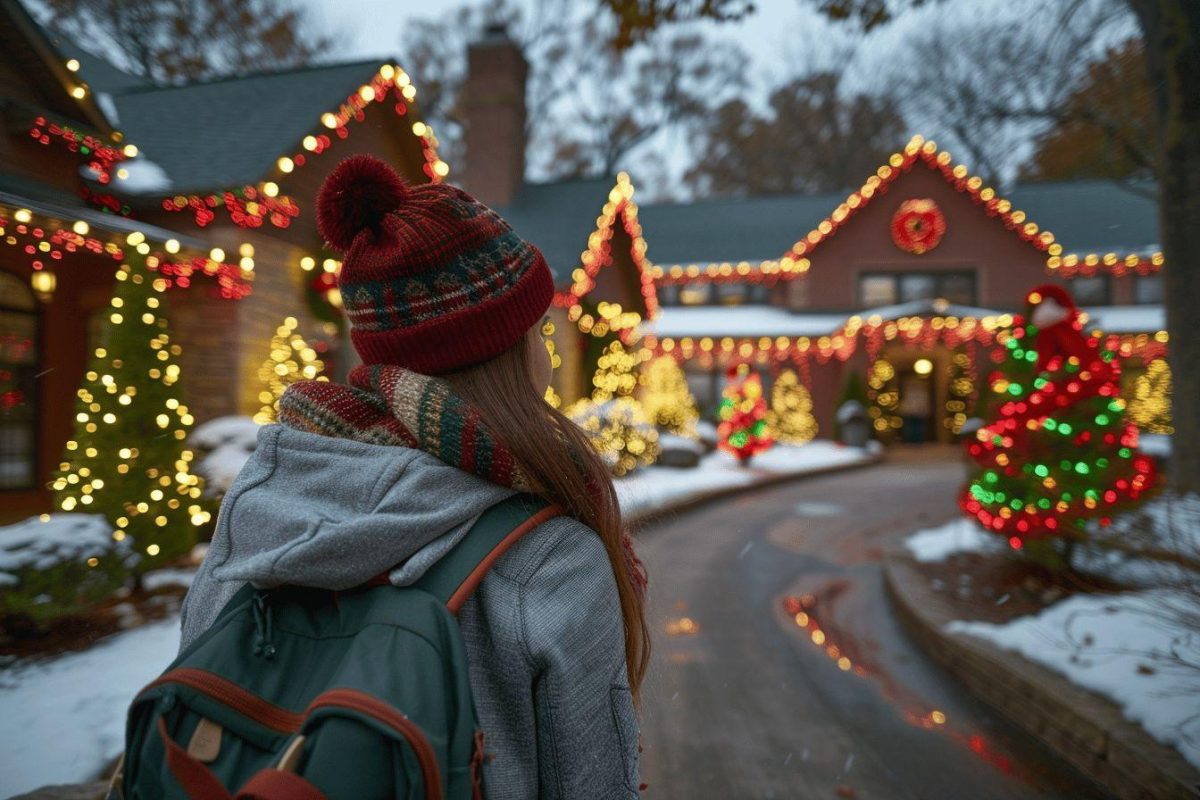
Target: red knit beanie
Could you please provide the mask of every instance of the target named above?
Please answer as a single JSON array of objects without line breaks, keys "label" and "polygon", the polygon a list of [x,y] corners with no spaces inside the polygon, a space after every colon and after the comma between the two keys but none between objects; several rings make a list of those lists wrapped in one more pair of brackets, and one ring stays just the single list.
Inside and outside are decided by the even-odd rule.
[{"label": "red knit beanie", "polygon": [[398,365],[423,374],[438,375],[487,361],[513,346],[543,316],[553,296],[553,279],[540,250],[518,237],[501,217],[463,191],[445,184],[407,185],[391,167],[373,156],[357,155],[342,162],[326,179],[317,196],[317,223],[327,244],[345,254],[338,284],[354,347],[365,363]]}]

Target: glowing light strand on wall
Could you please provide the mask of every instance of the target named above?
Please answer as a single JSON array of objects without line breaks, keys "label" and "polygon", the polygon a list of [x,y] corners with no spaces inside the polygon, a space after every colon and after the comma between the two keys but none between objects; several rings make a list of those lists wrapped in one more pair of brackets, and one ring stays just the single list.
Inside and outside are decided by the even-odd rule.
[{"label": "glowing light strand on wall", "polygon": [[963,164],[953,165],[951,155],[946,151],[938,149],[934,141],[916,135],[900,153],[893,154],[862,186],[803,238],[796,242],[788,253],[780,259],[783,264],[796,264],[809,257],[818,246],[831,237],[856,213],[868,206],[874,197],[886,193],[891,183],[908,171],[919,161],[942,174],[958,191],[966,194],[976,203],[982,205],[987,214],[997,218],[1009,229],[1040,250],[1049,250],[1055,241],[1053,234],[1043,230],[1022,211],[1013,207],[1010,201],[998,196],[994,188],[986,186],[982,178],[970,175],[969,169]]},{"label": "glowing light strand on wall", "polygon": [[1050,249],[1051,254],[1046,265],[1048,272],[1061,278],[1086,277],[1098,274],[1108,274],[1119,278],[1133,273],[1140,276],[1160,273],[1165,261],[1162,251],[1146,254],[1130,254],[1122,257],[1113,252],[1102,254],[1093,253],[1082,255],[1072,254],[1060,255],[1060,248],[1056,245]]},{"label": "glowing light strand on wall", "polygon": [[45,116],[37,116],[29,132],[30,137],[47,147],[56,144],[63,145],[69,152],[77,153],[87,159],[86,164],[92,171],[98,183],[105,185],[110,183],[116,171],[116,165],[127,158],[130,152],[136,152],[136,149],[130,150],[131,146],[120,148],[106,144],[98,137],[80,132],[72,127],[49,121]]},{"label": "glowing light strand on wall", "polygon": [[603,321],[603,332],[594,335],[605,335],[610,331],[616,332],[627,344],[641,317],[636,311],[622,309],[617,303],[608,304],[615,307],[609,316],[597,320],[583,308],[583,299],[595,288],[597,275],[612,263],[611,241],[618,218],[632,242],[631,253],[647,315],[651,319],[657,315],[658,305],[654,282],[646,257],[647,247],[638,218],[638,208],[633,199],[634,189],[627,173],[621,171],[597,222],[597,226],[589,238],[588,247],[580,256],[580,265],[572,274],[572,286],[566,291],[557,293],[553,303],[568,310],[568,319],[580,326],[581,331],[590,333]]},{"label": "glowing light strand on wall", "polygon": [[53,269],[55,265],[75,255],[87,255],[121,261],[132,251],[146,258],[149,268],[160,273],[165,280],[166,288],[174,287],[187,288],[195,275],[216,279],[221,297],[228,299],[240,299],[250,293],[251,270],[244,269],[247,262],[227,263],[218,247],[206,255],[182,255],[179,242],[170,238],[155,248],[144,234],[136,231],[123,236],[112,232],[103,239],[93,234],[91,226],[84,220],[67,221],[41,216],[26,208],[0,208],[0,242],[19,249],[29,260],[29,265],[34,272]]},{"label": "glowing light strand on wall", "polygon": [[[279,182],[325,153],[337,139],[348,139],[351,121],[362,123],[366,117],[366,109],[373,103],[381,104],[391,101],[394,114],[405,117],[418,92],[406,71],[390,64],[383,64],[372,79],[353,93],[335,110],[324,112],[318,123],[330,132],[305,135],[295,149],[277,157],[273,179],[254,185],[246,185],[222,192],[203,195],[179,195],[163,200],[162,207],[171,212],[191,211],[196,224],[203,227],[215,219],[215,209],[223,208],[235,224],[249,228],[260,227],[264,220],[279,228],[286,228],[301,211],[292,197],[279,194]],[[431,183],[441,182],[449,173],[449,167],[437,154],[437,139],[429,124],[417,120],[411,127],[412,134],[420,140],[425,163],[422,168]]]}]

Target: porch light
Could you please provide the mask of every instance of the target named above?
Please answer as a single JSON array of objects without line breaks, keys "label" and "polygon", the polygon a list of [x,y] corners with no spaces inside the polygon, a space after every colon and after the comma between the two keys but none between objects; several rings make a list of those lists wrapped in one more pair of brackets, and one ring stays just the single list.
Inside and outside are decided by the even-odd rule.
[{"label": "porch light", "polygon": [[914,362],[913,368],[916,374],[923,376],[929,375],[933,369],[933,364],[929,359],[921,358]]},{"label": "porch light", "polygon": [[44,269],[33,271],[30,277],[30,283],[31,287],[34,292],[42,302],[48,302],[52,299],[57,283],[57,277],[55,273],[49,270]]}]

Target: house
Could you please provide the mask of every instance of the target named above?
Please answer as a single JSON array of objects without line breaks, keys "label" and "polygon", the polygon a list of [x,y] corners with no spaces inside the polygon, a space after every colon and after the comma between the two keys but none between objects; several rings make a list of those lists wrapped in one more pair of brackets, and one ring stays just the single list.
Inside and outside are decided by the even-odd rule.
[{"label": "house", "polygon": [[335,375],[349,365],[332,278],[339,265],[333,253],[322,250],[312,206],[319,183],[343,157],[367,151],[388,159],[412,182],[440,181],[448,172],[431,129],[420,118],[413,81],[397,64],[370,60],[166,87],[150,85],[40,27],[16,0],[0,0],[0,297],[0,500],[9,515],[49,510],[47,488],[71,431],[75,395],[109,302],[116,267],[130,247],[143,251],[166,285],[173,341],[180,345],[185,399],[198,422],[226,414],[251,414],[260,406],[258,373],[277,327],[289,316]]},{"label": "house", "polygon": [[811,392],[819,427],[829,434],[840,395],[852,373],[864,377],[877,432],[886,439],[950,441],[975,405],[985,355],[1030,288],[1045,282],[1066,282],[1094,328],[1120,336],[1127,382],[1166,351],[1158,215],[1152,187],[1127,187],[1099,180],[1021,185],[1003,195],[931,142],[915,136],[857,188],[824,195],[789,195],[640,205],[628,175],[531,185],[521,179],[523,167],[479,172],[486,165],[524,163],[524,63],[517,46],[495,31],[473,47],[467,89],[467,129],[488,132],[468,141],[463,183],[498,208],[519,232],[542,248],[559,279],[556,351],[563,361],[554,386],[566,402],[587,393],[596,339],[634,332],[653,354],[678,358],[703,409],[716,407],[728,366],[747,362],[763,373],[766,385],[782,369],[794,369]]}]

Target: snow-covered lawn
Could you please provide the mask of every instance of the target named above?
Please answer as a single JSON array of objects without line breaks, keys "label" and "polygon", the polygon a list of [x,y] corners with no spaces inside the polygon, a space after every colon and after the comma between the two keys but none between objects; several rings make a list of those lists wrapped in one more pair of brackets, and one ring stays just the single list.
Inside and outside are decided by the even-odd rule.
[{"label": "snow-covered lawn", "polygon": [[748,468],[740,467],[734,457],[719,450],[702,457],[699,466],[694,468],[646,467],[615,481],[618,497],[623,513],[627,516],[641,515],[669,507],[721,489],[749,485],[779,475],[798,475],[834,466],[865,461],[873,456],[866,450],[845,447],[826,440],[816,440],[802,446],[779,445],[753,458]]},{"label": "snow-covered lawn", "polygon": [[46,784],[90,780],[123,748],[124,713],[135,693],[159,674],[176,654],[179,638],[179,619],[171,618],[109,637],[88,650],[66,655],[52,661],[20,664],[0,672],[0,796],[19,794]]},{"label": "snow-covered lawn", "polygon": [[1002,551],[1005,546],[1002,539],[983,530],[972,520],[962,517],[950,521],[938,527],[920,531],[910,536],[905,542],[905,547],[916,561],[926,563],[946,561],[953,553],[990,553]]},{"label": "snow-covered lawn", "polygon": [[[1000,624],[974,621],[952,621],[947,631],[979,637],[1056,671],[1076,685],[1098,693],[1118,705],[1127,719],[1142,726],[1152,737],[1179,750],[1191,762],[1200,768],[1200,601],[1195,586],[1200,577],[1181,566],[1094,546],[1079,549],[1074,558],[1075,569],[1136,588],[1120,594],[1072,596],[1035,614]],[[1098,535],[1200,561],[1200,497],[1162,495],[1122,518]],[[956,553],[1001,554],[1008,550],[1002,538],[988,533],[964,517],[911,535],[904,545],[916,562],[943,562]]]},{"label": "snow-covered lawn", "polygon": [[[113,635],[85,652],[70,654],[51,661],[16,665],[0,671],[0,797],[21,793],[45,784],[90,780],[121,750],[125,711],[135,692],[155,677],[173,659],[179,642],[177,616],[130,631]],[[705,455],[697,468],[648,467],[616,481],[620,502],[627,515],[651,512],[723,488],[747,485],[782,474],[796,475],[831,466],[868,460],[870,453],[817,440],[801,447],[778,446],[754,459],[750,468],[741,468],[730,455],[718,452]],[[232,419],[215,431],[203,431],[204,445],[227,449],[230,463],[234,452],[244,453],[250,426]],[[192,569],[163,569],[146,574],[143,583],[149,589],[190,583]]]},{"label": "snow-covered lawn", "polygon": [[[1200,769],[1200,628],[1195,627],[1200,611],[1195,597],[1178,590],[1152,590],[1108,596],[1075,595],[1036,614],[999,625],[979,622],[953,622],[947,630],[983,638],[1056,671],[1075,684],[1109,698],[1119,706],[1127,719],[1142,726],[1154,739],[1173,747]],[[1190,615],[1192,627],[1183,622]]]}]

